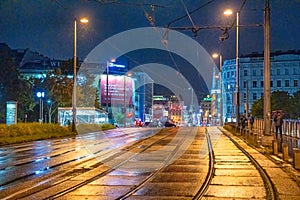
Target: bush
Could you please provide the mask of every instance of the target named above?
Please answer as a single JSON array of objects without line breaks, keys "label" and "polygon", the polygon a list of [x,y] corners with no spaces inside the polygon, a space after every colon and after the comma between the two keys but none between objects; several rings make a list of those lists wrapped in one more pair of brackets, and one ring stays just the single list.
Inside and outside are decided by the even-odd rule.
[{"label": "bush", "polygon": [[0,124],[0,145],[16,143],[24,142],[43,139],[56,138],[64,137],[74,135],[76,134],[72,132],[66,127],[59,126],[58,124],[50,124],[44,123],[46,124],[34,123],[17,123],[19,124],[15,124],[8,126],[4,124]]},{"label": "bush", "polygon": [[[58,138],[77,135],[71,130],[71,126],[64,127],[57,124],[53,124],[43,123],[44,124],[36,123],[19,123],[8,126],[4,124],[0,124],[0,145],[10,144],[17,143],[32,141],[37,140],[54,138]],[[79,124],[77,127],[77,132],[80,133],[98,132],[101,131],[115,128],[115,126],[110,124],[101,124],[103,125],[95,124]]]}]

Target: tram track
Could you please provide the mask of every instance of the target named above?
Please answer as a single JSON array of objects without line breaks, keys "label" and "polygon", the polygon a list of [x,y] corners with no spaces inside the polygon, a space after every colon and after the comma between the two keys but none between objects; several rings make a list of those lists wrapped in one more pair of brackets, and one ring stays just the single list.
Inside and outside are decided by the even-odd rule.
[{"label": "tram track", "polygon": [[237,199],[248,198],[277,200],[276,190],[270,178],[262,167],[231,135],[211,127],[207,128],[190,127],[181,129],[171,128],[169,133],[159,134],[159,133],[113,150],[109,153],[98,155],[99,161],[95,158],[82,163],[83,168],[78,166],[71,170],[65,171],[43,181],[30,189],[11,195],[3,199],[71,199],[84,198],[123,199],[228,199]]},{"label": "tram track", "polygon": [[[220,177],[228,175],[225,173],[216,173],[216,168],[215,164],[219,162],[220,168],[222,168],[221,163],[228,162],[225,164],[230,164],[230,168],[234,169],[245,170],[245,169],[241,168],[241,164],[242,165],[246,166],[246,170],[249,169],[248,163],[251,163],[259,173],[262,180],[265,191],[265,195],[262,195],[265,199],[275,200],[278,199],[275,187],[270,178],[266,172],[263,168],[238,142],[233,139],[230,135],[223,131],[222,133],[234,146],[238,151],[242,152],[243,156],[247,158],[247,159],[239,157],[239,160],[233,161],[222,161],[222,154],[224,155],[220,149],[214,149],[212,144],[210,151],[210,170],[208,174],[205,182],[202,187],[197,194],[193,199],[228,198],[235,198],[233,199],[241,198],[241,193],[236,196],[232,195],[231,197],[227,196],[221,196],[227,194],[222,194],[218,192],[215,192],[216,188],[221,188],[219,191],[232,190],[232,187],[237,187],[241,186],[246,188],[249,187],[257,187],[257,185],[252,186],[254,185],[245,179],[250,177],[232,177],[237,178],[244,179],[244,182],[248,182],[248,184],[235,185],[231,183],[226,186],[220,186],[220,181],[213,181],[216,180]],[[261,196],[257,197],[254,195],[261,195],[257,190],[257,194],[250,194],[254,196],[246,198],[261,198]],[[223,138],[217,142],[223,142],[227,139]],[[217,152],[217,159],[214,152]],[[209,136],[206,130],[207,138]],[[253,178],[259,178],[258,176]],[[223,169],[218,169],[220,171]],[[248,176],[247,174],[243,176]],[[226,169],[223,171],[227,171]],[[234,193],[234,191],[231,192]]]},{"label": "tram track", "polygon": [[[91,187],[96,184],[102,184],[97,187],[98,189],[108,187],[113,191],[108,193],[113,193],[114,187],[119,187],[119,192],[112,196],[102,196],[97,193],[98,198],[109,199],[124,199],[131,198],[147,188],[152,187],[151,184],[160,184],[160,181],[157,181],[158,177],[170,176],[170,171],[179,170],[173,166],[179,166],[183,172],[178,175],[193,176],[195,181],[200,178],[198,176],[203,167],[199,167],[194,171],[190,171],[189,167],[181,164],[176,162],[178,162],[177,158],[182,157],[192,157],[190,158],[183,158],[185,162],[187,161],[191,163],[198,162],[203,158],[199,159],[198,150],[194,156],[193,151],[190,147],[193,142],[198,142],[194,145],[202,144],[203,143],[198,141],[203,140],[202,136],[197,127],[183,129],[177,133],[169,134],[162,138],[159,138],[149,144],[140,146],[141,150],[134,148],[132,148],[128,151],[133,151],[137,153],[103,172],[65,190],[47,197],[46,199],[58,199],[79,198],[81,197],[73,197],[72,195],[85,190],[89,190],[85,188]],[[137,169],[133,169],[134,173],[126,170],[129,169],[123,166],[126,165],[130,167],[146,163],[150,161],[146,159],[139,160],[144,153],[151,153],[149,152],[155,153],[148,157],[151,158],[157,156],[161,161],[151,161],[152,166],[158,164],[149,171],[138,171]],[[193,182],[194,187],[191,193],[183,194],[188,197],[193,196],[194,191],[198,184]],[[155,154],[156,149],[167,148],[157,154]],[[106,185],[115,182],[117,176],[118,185]],[[44,197],[45,193],[38,194]],[[180,178],[191,179],[186,177],[182,177]],[[108,159],[117,159],[115,157]],[[175,131],[177,129],[171,129]],[[120,173],[121,175],[115,175]],[[187,154],[186,152],[191,152]]]},{"label": "tram track", "polygon": [[[132,141],[127,144],[121,144],[119,148],[111,149],[107,148],[103,149],[99,148],[95,151],[82,154],[78,154],[78,156],[70,157],[64,161],[60,158],[59,162],[52,164],[46,168],[37,168],[40,170],[49,171],[48,173],[43,175],[42,171],[40,176],[35,172],[25,171],[24,174],[15,178],[5,179],[1,179],[4,181],[0,186],[2,191],[0,196],[4,199],[13,199],[28,195],[33,192],[37,190],[42,190],[46,188],[50,187],[50,183],[55,183],[54,185],[58,184],[72,178],[72,174],[81,174],[85,172],[89,171],[98,166],[100,158],[104,158],[111,155],[118,153],[117,150],[122,148],[126,149],[128,145],[137,144],[141,143],[144,139],[154,134],[149,135],[147,131],[138,135],[134,134],[130,134],[136,132],[137,131],[121,132],[117,135],[113,135],[109,138],[112,140],[119,138],[124,141],[128,139]],[[55,153],[48,156],[46,155],[36,158],[32,159],[18,160],[16,164],[11,164],[9,168],[20,167],[27,165],[30,163],[35,163],[37,159],[44,162],[47,160],[49,163],[51,159],[62,156],[65,156],[69,153],[73,152],[78,151],[84,147],[89,148],[88,145],[96,146],[100,144],[97,140],[93,142],[86,141],[81,147],[77,145],[76,149],[70,148],[72,149],[63,148],[61,152]],[[142,138],[139,140],[133,139],[135,140],[129,138],[140,137]],[[5,167],[1,170],[5,173]],[[17,147],[21,153],[22,149]],[[45,157],[49,157],[46,159],[40,159]],[[66,146],[71,146],[71,144],[67,144]],[[54,149],[58,149],[56,145]],[[82,173],[78,172],[78,168]],[[110,135],[109,130],[107,135]],[[27,151],[28,147],[24,150]],[[93,154],[93,156],[89,155]]]}]

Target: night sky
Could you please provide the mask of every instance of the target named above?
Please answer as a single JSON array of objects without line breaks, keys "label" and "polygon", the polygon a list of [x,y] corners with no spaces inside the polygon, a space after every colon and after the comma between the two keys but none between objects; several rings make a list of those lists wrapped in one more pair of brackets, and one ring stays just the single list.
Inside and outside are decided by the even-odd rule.
[{"label": "night sky", "polygon": [[[223,42],[218,41],[222,31],[212,27],[232,24],[234,19],[223,16],[222,11],[226,8],[240,9],[244,0],[217,0],[213,1],[203,0],[194,1],[190,0],[131,0],[125,1],[103,0],[9,0],[0,0],[0,42],[6,43],[12,48],[28,48],[51,58],[64,59],[73,57],[73,17],[87,16],[91,21],[88,25],[78,27],[78,56],[84,58],[94,47],[105,39],[120,32],[134,28],[152,26],[166,27],[171,22],[187,14],[185,8],[190,11],[200,8],[190,15],[195,26],[208,27],[209,29],[200,30],[195,38],[209,53],[222,50],[224,59],[235,58],[235,27],[229,31],[229,38]],[[300,0],[270,0],[271,14],[271,50],[283,50],[300,49]],[[247,0],[240,13],[240,25],[248,25],[240,28],[240,54],[246,54],[263,51],[263,28],[248,26],[250,25],[263,23],[264,0]],[[193,22],[186,17],[169,25],[173,27],[191,27]],[[182,31],[184,33],[194,37],[193,31]],[[154,17],[154,23],[150,23],[146,16]],[[155,4],[153,11],[150,4]]]},{"label": "night sky", "polygon": [[[234,16],[228,18],[222,14],[226,8],[231,8],[236,11],[240,11],[240,55],[263,51],[263,27],[254,25],[262,25],[264,16],[264,0],[165,0],[128,0],[124,1],[110,0],[0,0],[0,42],[7,43],[11,49],[19,48],[23,49],[27,48],[54,59],[68,59],[73,57],[73,45],[74,17],[79,18],[83,16],[88,17],[90,21],[87,25],[78,25],[77,38],[77,56],[82,59],[97,45],[107,38],[121,32],[135,28],[144,27],[164,27],[169,26],[174,28],[195,26],[205,28],[198,31],[196,35],[190,30],[181,32],[188,35],[198,41],[210,54],[214,52],[221,52],[224,60],[235,58],[235,26],[229,30],[229,38],[222,42],[218,39],[223,32],[220,28],[234,24]],[[299,36],[300,32],[300,0],[270,0],[271,14],[271,51],[300,50]],[[130,53],[130,63],[138,63],[143,62],[140,57]],[[153,53],[143,52],[144,58],[153,56]],[[195,11],[187,17],[187,11]],[[167,60],[171,58],[167,56],[162,57]],[[173,64],[169,61],[163,61],[168,63]]]}]

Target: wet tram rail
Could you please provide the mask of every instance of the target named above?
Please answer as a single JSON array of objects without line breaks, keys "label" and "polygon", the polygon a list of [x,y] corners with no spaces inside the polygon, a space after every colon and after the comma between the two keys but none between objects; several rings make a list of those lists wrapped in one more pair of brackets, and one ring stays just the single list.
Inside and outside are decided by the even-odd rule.
[{"label": "wet tram rail", "polygon": [[151,128],[141,130],[129,129],[122,131],[115,130],[111,131],[93,133],[80,135],[75,138],[71,138],[39,141],[22,144],[5,146],[0,149],[0,199],[15,199],[37,190],[41,190],[57,180],[63,180],[66,174],[81,173],[78,171],[88,171],[87,167],[99,162],[98,158],[113,155],[118,148],[129,146],[143,139],[156,134],[160,130]]},{"label": "wet tram rail", "polygon": [[125,147],[115,148],[113,153],[99,155],[81,165],[77,166],[63,174],[59,173],[50,178],[38,183],[31,187],[7,196],[3,199],[203,199],[233,199],[245,198],[262,199],[276,199],[274,188],[268,176],[255,160],[234,141],[230,137],[223,134],[215,128],[209,128],[209,132],[203,127],[191,127],[187,128],[171,128],[164,132],[140,140]]},{"label": "wet tram rail", "polygon": [[275,186],[266,172],[260,164],[253,158],[251,154],[244,149],[236,140],[232,138],[232,135],[224,130],[222,130],[222,134],[220,135],[221,131],[215,127],[210,129],[206,137],[215,138],[211,140],[212,149],[210,147],[210,169],[207,175],[206,180],[198,194],[192,199],[264,199],[268,199],[272,200],[279,199],[276,193]]}]

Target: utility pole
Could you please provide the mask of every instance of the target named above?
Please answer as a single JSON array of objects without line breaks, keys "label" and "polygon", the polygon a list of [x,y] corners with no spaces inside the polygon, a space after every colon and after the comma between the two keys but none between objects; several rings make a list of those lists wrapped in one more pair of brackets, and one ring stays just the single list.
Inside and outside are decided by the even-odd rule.
[{"label": "utility pole", "polygon": [[271,131],[270,133],[271,127],[271,108],[270,87],[270,11],[269,0],[265,0],[264,24],[264,135],[271,135]]}]

